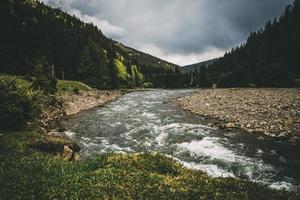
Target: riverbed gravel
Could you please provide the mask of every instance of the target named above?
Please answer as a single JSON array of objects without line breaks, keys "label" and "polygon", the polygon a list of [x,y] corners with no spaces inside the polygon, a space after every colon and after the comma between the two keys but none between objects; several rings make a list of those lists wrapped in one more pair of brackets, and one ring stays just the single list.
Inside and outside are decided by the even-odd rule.
[{"label": "riverbed gravel", "polygon": [[63,102],[65,110],[67,116],[73,115],[83,111],[86,110],[99,106],[101,106],[118,98],[122,95],[120,91],[104,91],[99,90],[95,91],[82,92],[79,94],[67,94],[58,96],[59,99]]},{"label": "riverbed gravel", "polygon": [[43,106],[40,123],[40,127],[46,127],[53,122],[60,120],[61,118],[77,114],[78,113],[98,106],[102,106],[109,102],[115,100],[121,96],[123,92],[116,90],[95,90],[93,91],[83,91],[77,94],[73,93],[68,93],[56,95],[53,100],[51,104],[47,104]]},{"label": "riverbed gravel", "polygon": [[232,89],[206,89],[200,90],[189,96],[179,98],[177,102],[184,109],[209,118],[217,118],[220,122],[220,128],[226,129],[239,128],[245,129],[249,132],[260,133],[275,137],[293,137],[299,140],[300,132],[300,89],[255,89],[249,88],[245,89],[240,88],[238,89],[234,88]]}]

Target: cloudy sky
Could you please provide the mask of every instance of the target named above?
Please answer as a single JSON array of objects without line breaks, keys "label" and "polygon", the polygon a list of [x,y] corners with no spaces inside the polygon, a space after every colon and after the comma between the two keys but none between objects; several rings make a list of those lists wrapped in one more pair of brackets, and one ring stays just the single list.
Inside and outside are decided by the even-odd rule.
[{"label": "cloudy sky", "polygon": [[293,0],[41,0],[45,3],[54,7],[59,7],[71,14],[74,14],[86,22],[92,22],[96,25],[108,36],[129,46],[151,54],[179,65],[185,65],[221,56],[233,47],[244,42],[251,31],[256,30],[263,26],[267,20],[279,16],[284,9]]}]

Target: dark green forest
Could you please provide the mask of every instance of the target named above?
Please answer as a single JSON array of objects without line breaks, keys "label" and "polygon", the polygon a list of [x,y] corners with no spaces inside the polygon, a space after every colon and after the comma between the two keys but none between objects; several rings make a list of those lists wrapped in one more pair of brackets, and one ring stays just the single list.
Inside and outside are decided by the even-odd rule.
[{"label": "dark green forest", "polygon": [[40,60],[45,60],[52,68],[57,79],[78,80],[97,88],[138,87],[180,87],[187,85],[189,76],[181,70],[179,66],[167,62],[125,46],[108,38],[92,23],[88,24],[81,21],[79,19],[64,12],[59,8],[51,8],[35,0],[3,0],[0,4],[0,22],[1,26],[0,39],[0,73],[4,73],[27,76],[31,76],[35,70],[34,63]]},{"label": "dark green forest", "polygon": [[294,86],[296,79],[300,79],[300,61],[299,57],[300,53],[300,1],[296,0],[293,4],[288,6],[280,17],[279,19],[275,19],[272,21],[268,21],[263,29],[251,33],[247,40],[247,42],[238,47],[232,49],[232,51],[225,54],[223,58],[216,60],[212,65],[201,67],[194,71],[192,75],[192,85],[203,87],[210,86],[214,83],[221,87],[246,87],[250,86],[281,87],[285,87]]}]

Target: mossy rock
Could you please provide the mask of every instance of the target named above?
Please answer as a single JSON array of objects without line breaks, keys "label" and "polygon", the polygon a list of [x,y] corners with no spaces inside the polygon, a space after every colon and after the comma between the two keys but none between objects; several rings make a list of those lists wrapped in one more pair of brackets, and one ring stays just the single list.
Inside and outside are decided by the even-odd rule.
[{"label": "mossy rock", "polygon": [[74,153],[78,153],[81,149],[76,143],[69,140],[69,139],[57,136],[45,136],[35,141],[30,142],[29,146],[40,151],[54,155],[58,155],[62,154],[62,153],[66,147],[73,151]]}]

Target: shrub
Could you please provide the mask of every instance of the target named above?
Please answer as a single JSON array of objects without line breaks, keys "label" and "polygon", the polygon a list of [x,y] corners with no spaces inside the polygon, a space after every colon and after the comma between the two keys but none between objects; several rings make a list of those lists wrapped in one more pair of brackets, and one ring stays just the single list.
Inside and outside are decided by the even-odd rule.
[{"label": "shrub", "polygon": [[73,90],[74,93],[76,94],[80,94],[80,91],[78,87],[75,87]]},{"label": "shrub", "polygon": [[40,108],[40,94],[29,87],[24,85],[18,84],[16,78],[0,77],[0,131],[9,130],[17,130],[23,128],[27,123],[35,118],[39,114]]},{"label": "shrub", "polygon": [[154,87],[152,83],[148,82],[144,83],[143,82],[143,87],[146,88],[150,88]]}]

